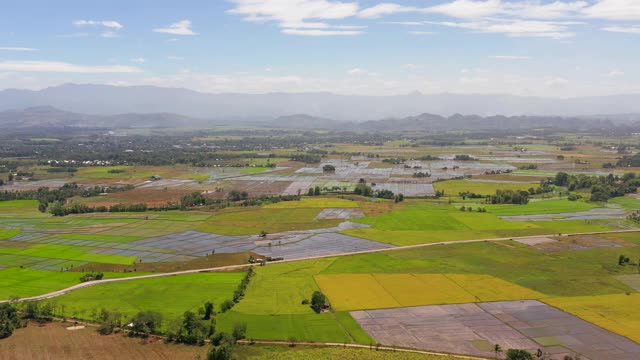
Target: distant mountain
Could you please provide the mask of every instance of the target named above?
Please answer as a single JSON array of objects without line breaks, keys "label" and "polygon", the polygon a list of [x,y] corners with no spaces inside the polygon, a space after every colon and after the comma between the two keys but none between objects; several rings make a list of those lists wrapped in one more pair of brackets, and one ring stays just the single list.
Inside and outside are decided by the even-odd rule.
[{"label": "distant mountain", "polygon": [[66,127],[89,128],[151,128],[174,127],[186,128],[217,125],[215,123],[200,119],[196,119],[180,115],[164,113],[152,114],[123,114],[107,116],[89,115],[63,111],[50,106],[40,106],[17,110],[12,110],[0,112],[0,127],[16,129],[21,128],[59,128]]},{"label": "distant mountain", "polygon": [[345,121],[339,121],[318,117],[316,117],[304,114],[296,114],[294,115],[282,116],[268,122],[271,127],[278,128],[301,129],[335,129],[345,125]]},{"label": "distant mountain", "polygon": [[446,116],[458,113],[469,115],[489,116],[498,115],[580,116],[602,114],[640,114],[640,94],[559,99],[505,95],[423,94],[416,92],[407,95],[387,96],[340,95],[328,93],[212,94],[183,89],[146,86],[123,87],[119,86],[66,84],[37,91],[11,89],[0,91],[0,111],[41,106],[51,106],[69,112],[103,115],[113,115],[127,113],[143,114],[156,113],[178,114],[189,117],[206,119],[264,121],[292,114],[307,114],[313,117],[356,122],[386,118],[401,118],[424,113]]},{"label": "distant mountain", "polygon": [[615,125],[611,120],[596,118],[586,119],[575,117],[541,116],[492,116],[484,117],[476,115],[467,115],[455,114],[448,117],[426,113],[417,116],[413,116],[400,119],[387,119],[375,121],[369,121],[357,124],[356,127],[361,130],[378,131],[405,131],[442,132],[456,130],[520,130],[551,128],[558,129],[586,129],[611,128]]},{"label": "distant mountain", "polygon": [[619,121],[594,117],[587,118],[539,116],[494,116],[484,117],[476,115],[465,115],[457,114],[447,117],[427,113],[398,119],[392,118],[357,123],[353,122],[339,121],[302,114],[283,116],[267,121],[206,120],[167,113],[145,114],[89,115],[63,111],[49,106],[41,106],[24,109],[0,112],[0,127],[6,129],[55,128],[106,128],[110,129],[123,128],[210,128],[214,126],[227,126],[242,125],[265,128],[308,129],[326,129],[331,130],[391,132],[419,132],[436,133],[457,130],[522,130],[547,128],[562,129],[611,129],[617,124],[639,126],[638,122],[633,123],[628,115]]}]

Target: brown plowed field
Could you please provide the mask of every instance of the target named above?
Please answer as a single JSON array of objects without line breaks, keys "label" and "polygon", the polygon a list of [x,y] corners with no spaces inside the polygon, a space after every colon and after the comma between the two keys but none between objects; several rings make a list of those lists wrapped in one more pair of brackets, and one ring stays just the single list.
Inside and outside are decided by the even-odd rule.
[{"label": "brown plowed field", "polygon": [[56,322],[41,326],[31,322],[27,328],[19,329],[9,338],[0,340],[0,360],[30,360],[34,359],[51,360],[63,359],[68,360],[108,360],[135,359],[140,360],[147,359],[151,360],[162,359],[183,359],[194,360],[199,354],[203,359],[206,355],[207,347],[165,344],[160,341],[147,341],[139,339],[129,338],[120,334],[105,336],[99,335],[94,328],[88,328],[76,330],[66,330],[72,323],[60,323]]}]

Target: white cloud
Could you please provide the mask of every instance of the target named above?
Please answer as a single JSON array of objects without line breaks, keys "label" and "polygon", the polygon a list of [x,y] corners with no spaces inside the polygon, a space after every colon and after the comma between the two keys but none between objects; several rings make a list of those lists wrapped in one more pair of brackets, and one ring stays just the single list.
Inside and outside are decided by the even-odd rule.
[{"label": "white cloud", "polygon": [[490,57],[496,59],[501,60],[528,60],[532,58],[528,56],[514,55],[495,55]]},{"label": "white cloud", "polygon": [[130,59],[131,62],[138,63],[145,63],[146,61],[146,59],[142,57],[136,57],[138,58],[134,58]]},{"label": "white cloud", "polygon": [[593,5],[583,10],[582,13],[586,16],[594,18],[613,20],[640,20],[640,1],[636,0],[599,0]]},{"label": "white cloud", "polygon": [[106,21],[84,20],[77,20],[73,22],[73,24],[79,27],[86,26],[100,26],[114,29],[119,30],[123,28],[123,25],[116,21]]},{"label": "white cloud", "polygon": [[0,47],[0,51],[10,51],[25,52],[29,52],[38,51],[40,50],[35,48],[21,47]]},{"label": "white cloud", "polygon": [[366,73],[367,72],[360,68],[354,68],[347,71],[348,76],[349,75],[354,76],[360,76],[366,74]]},{"label": "white cloud", "polygon": [[135,67],[119,65],[80,65],[61,62],[47,61],[0,61],[0,70],[6,71],[27,72],[49,72],[72,73],[135,73],[143,71],[140,69]]},{"label": "white cloud", "polygon": [[354,2],[319,0],[281,0],[275,1],[253,0],[228,0],[235,6],[227,12],[243,16],[243,20],[254,22],[277,22],[285,34],[313,36],[358,35],[363,31],[356,31],[364,27],[360,26],[326,23],[330,20],[340,20],[357,15],[359,8],[358,4]]},{"label": "white cloud", "polygon": [[623,71],[619,70],[613,70],[606,74],[610,77],[616,77],[623,76],[625,73]]},{"label": "white cloud", "polygon": [[571,2],[557,1],[550,3],[544,3],[538,0],[524,1],[482,0],[456,0],[444,3],[428,7],[420,7],[406,6],[395,3],[382,3],[360,11],[359,16],[365,18],[378,18],[382,16],[408,12],[425,13],[433,13],[445,15],[451,17],[466,19],[478,19],[495,16],[501,16],[516,17],[534,19],[554,19],[570,17],[576,15],[590,4],[585,1],[575,1]]},{"label": "white cloud", "polygon": [[412,12],[419,11],[419,8],[413,7],[405,6],[393,3],[383,3],[361,10],[358,15],[363,18],[379,18],[386,15],[390,15],[400,13]]},{"label": "white cloud", "polygon": [[569,80],[559,77],[554,77],[552,78],[548,78],[545,82],[546,86],[551,87],[549,88],[557,89],[566,87],[569,83]]},{"label": "white cloud", "polygon": [[101,34],[100,36],[104,38],[116,38],[120,36],[115,32],[113,31],[106,31],[102,33]]},{"label": "white cloud", "polygon": [[424,31],[409,31],[408,34],[413,35],[434,35],[435,33],[436,32]]},{"label": "white cloud", "polygon": [[364,32],[357,30],[333,30],[311,29],[301,29],[287,28],[282,30],[283,34],[306,36],[350,36],[359,35]]},{"label": "white cloud", "polygon": [[178,56],[168,56],[167,59],[170,60],[184,60],[184,57]]},{"label": "white cloud", "polygon": [[153,29],[154,32],[171,34],[173,35],[190,36],[199,35],[191,29],[192,24],[190,20],[185,20],[180,21],[176,23],[171,24],[168,26],[163,28],[159,28]]},{"label": "white cloud", "polygon": [[619,33],[640,34],[640,25],[636,26],[610,26],[602,28],[603,31],[614,32]]},{"label": "white cloud", "polygon": [[466,29],[482,33],[497,33],[504,34],[511,37],[546,37],[556,39],[570,38],[575,36],[574,32],[569,31],[568,25],[578,24],[574,22],[555,22],[527,20],[478,20],[480,21],[462,22],[428,22],[426,23],[450,27]]},{"label": "white cloud", "polygon": [[419,66],[415,64],[409,63],[402,66],[406,69],[412,71],[417,69],[421,66]]}]

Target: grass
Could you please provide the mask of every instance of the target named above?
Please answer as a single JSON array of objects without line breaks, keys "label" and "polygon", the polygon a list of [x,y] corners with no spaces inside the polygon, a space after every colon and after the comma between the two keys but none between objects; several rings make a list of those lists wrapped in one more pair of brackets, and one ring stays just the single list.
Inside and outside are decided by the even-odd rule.
[{"label": "grass", "polygon": [[489,275],[552,297],[616,294],[634,291],[611,276],[636,273],[635,267],[622,267],[617,265],[617,259],[621,252],[634,259],[640,257],[640,249],[635,247],[608,249],[602,249],[556,252],[544,252],[528,246],[511,241],[502,241],[427,247],[337,258],[320,273],[324,275],[333,274],[409,273],[418,274],[480,274]]},{"label": "grass", "polygon": [[78,261],[117,264],[128,265],[132,264],[138,259],[134,256],[111,255],[109,254],[95,254],[86,252],[94,248],[68,245],[46,244],[37,244],[27,247],[0,248],[0,254],[5,255],[13,255],[44,258],[55,259],[61,259]]},{"label": "grass", "polygon": [[332,227],[339,224],[341,220],[317,220],[315,219],[322,209],[320,208],[285,208],[281,209],[265,208],[231,208],[217,213],[211,217],[203,224],[195,230],[206,232],[229,235],[241,235],[256,234],[263,230],[269,233],[281,232],[293,230],[301,230]]},{"label": "grass", "polygon": [[99,241],[108,242],[125,243],[145,239],[141,236],[132,236],[95,234],[85,234],[69,233],[56,236],[61,239],[82,240]]},{"label": "grass", "polygon": [[555,199],[551,200],[532,200],[526,205],[482,205],[491,213],[500,216],[526,215],[539,214],[550,214],[587,211],[600,206],[598,204],[590,203],[583,201],[571,201],[564,199]]},{"label": "grass", "polygon": [[375,351],[375,349],[357,349],[351,348],[327,347],[297,346],[293,348],[284,346],[272,346],[255,345],[251,346],[238,346],[234,348],[234,355],[237,360],[308,360],[312,359],[317,360],[333,360],[337,359],[346,360],[451,360],[456,358],[450,356],[400,352],[384,351]]},{"label": "grass", "polygon": [[445,192],[445,196],[458,196],[459,193],[467,191],[478,194],[485,195],[492,195],[496,193],[496,190],[526,190],[531,187],[536,187],[536,184],[524,183],[506,183],[486,182],[462,180],[447,180],[449,181],[435,182],[433,185],[436,190]]},{"label": "grass", "polygon": [[298,201],[285,201],[267,205],[263,208],[273,209],[312,208],[355,208],[359,207],[357,202],[351,200],[335,198],[313,197],[305,197]]},{"label": "grass", "polygon": [[611,205],[612,204],[620,205],[623,209],[628,210],[640,210],[640,199],[629,197],[618,197],[616,198],[611,199],[608,201]]},{"label": "grass", "polygon": [[636,342],[640,342],[640,308],[637,306],[640,301],[640,294],[636,293],[628,294],[622,294],[560,298],[545,299],[544,302],[561,309],[608,330],[625,336]]},{"label": "grass", "polygon": [[230,330],[235,322],[245,322],[248,327],[247,337],[266,340],[285,339],[295,336],[298,340],[319,341],[350,342],[358,342],[368,344],[371,340],[360,328],[348,313],[327,313],[315,314],[309,305],[303,305],[302,300],[311,298],[312,293],[320,289],[312,277],[330,265],[333,259],[322,259],[302,262],[274,264],[256,268],[256,274],[247,288],[245,296],[241,302],[234,307],[232,311],[219,315],[218,324],[222,329]]},{"label": "grass", "polygon": [[245,273],[201,273],[186,275],[103,284],[81,289],[51,300],[59,305],[64,305],[69,316],[74,314],[81,318],[87,318],[93,310],[104,308],[108,310],[120,312],[126,316],[131,316],[142,310],[160,312],[163,316],[165,321],[181,316],[185,311],[195,310],[200,307],[207,301],[212,301],[216,307],[226,300],[232,298],[233,292],[243,277]]},{"label": "grass", "polygon": [[[343,232],[344,234],[397,245],[409,245],[447,241],[499,238],[566,233],[605,231],[611,228],[597,222],[580,220],[566,221],[551,221],[519,222],[502,220],[493,213],[463,212],[451,205],[441,205],[425,203],[407,203],[397,210],[377,216],[370,216],[354,221],[371,225],[372,228],[349,229]],[[508,207],[503,209],[504,212],[520,210],[525,211],[529,205],[497,205]],[[540,209],[541,205],[533,205],[535,209]]]},{"label": "grass", "polygon": [[[79,279],[83,273],[73,272],[59,272],[17,268],[10,268],[8,269],[0,270],[0,300],[10,299],[12,297],[27,297],[44,294],[74,285],[80,282]],[[139,275],[130,273],[105,273],[105,278],[112,278]]]},{"label": "grass", "polygon": [[488,275],[448,274],[338,274],[334,275],[316,275],[316,280],[331,301],[332,305],[338,310],[356,310],[442,304],[450,304],[489,301],[528,299],[537,299],[545,296],[542,294]]},{"label": "grass", "polygon": [[4,240],[9,239],[16,236],[20,234],[20,230],[18,229],[8,229],[4,230],[0,229],[0,240]]}]

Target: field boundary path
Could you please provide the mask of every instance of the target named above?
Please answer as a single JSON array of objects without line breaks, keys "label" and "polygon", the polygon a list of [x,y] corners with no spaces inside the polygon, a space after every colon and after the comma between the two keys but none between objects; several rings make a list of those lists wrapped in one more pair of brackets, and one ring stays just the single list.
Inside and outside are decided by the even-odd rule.
[{"label": "field boundary path", "polygon": [[[492,242],[514,240],[523,240],[537,238],[544,236],[571,236],[608,234],[640,232],[637,228],[628,230],[620,230],[578,233],[541,235],[518,237],[509,237],[485,239],[478,239],[438,242],[385,248],[350,252],[313,256],[291,259],[286,259],[270,263],[273,264],[336,257],[402,250],[419,248],[433,246],[463,244],[485,242]],[[83,282],[60,290],[40,295],[10,300],[0,300],[0,303],[37,301],[44,300],[64,295],[73,291],[100,284],[158,278],[190,274],[212,272],[236,270],[254,266],[260,266],[259,262],[252,264],[243,264],[200,269],[196,269],[173,272],[153,274],[129,277],[107,279]]]},{"label": "field boundary path", "polygon": [[472,356],[438,352],[426,351],[422,350],[402,348],[387,346],[366,345],[346,343],[320,342],[310,342],[288,341],[264,340],[239,340],[238,343],[245,344],[252,344],[250,343],[269,345],[278,345],[289,346],[293,345],[314,346],[341,347],[364,349],[368,349],[372,351],[385,351],[398,352],[413,353],[429,355],[433,355],[446,356],[459,359],[480,360],[486,360],[490,358]]}]

